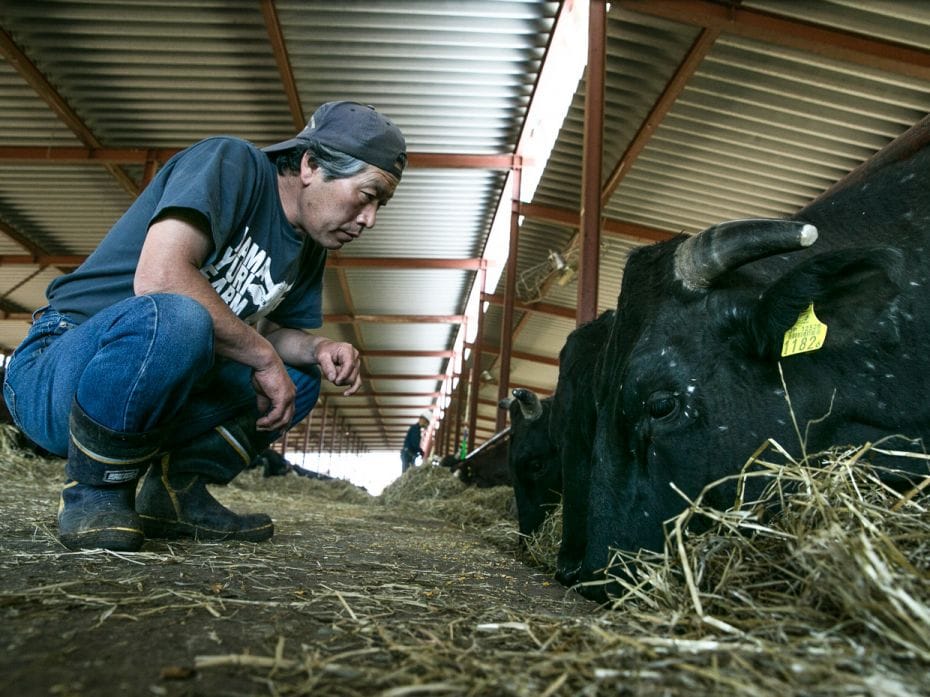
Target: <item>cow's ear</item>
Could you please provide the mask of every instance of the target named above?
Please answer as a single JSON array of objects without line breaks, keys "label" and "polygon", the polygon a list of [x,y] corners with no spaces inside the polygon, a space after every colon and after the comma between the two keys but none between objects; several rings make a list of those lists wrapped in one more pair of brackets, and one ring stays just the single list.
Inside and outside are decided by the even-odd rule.
[{"label": "cow's ear", "polygon": [[747,352],[758,358],[773,360],[799,352],[842,349],[856,341],[867,343],[879,342],[886,346],[899,340],[895,321],[886,321],[893,302],[901,292],[900,276],[903,270],[903,253],[898,249],[883,247],[840,250],[816,255],[795,267],[773,282],[758,298],[739,322],[736,338]]}]

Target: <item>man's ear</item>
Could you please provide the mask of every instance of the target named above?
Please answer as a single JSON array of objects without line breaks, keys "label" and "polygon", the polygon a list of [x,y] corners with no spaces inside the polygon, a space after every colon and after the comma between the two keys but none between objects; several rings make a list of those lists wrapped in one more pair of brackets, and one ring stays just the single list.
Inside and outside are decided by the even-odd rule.
[{"label": "man's ear", "polygon": [[319,165],[313,160],[309,150],[303,154],[301,161],[300,174],[302,184],[307,185],[312,181],[314,177],[322,176],[322,171]]}]

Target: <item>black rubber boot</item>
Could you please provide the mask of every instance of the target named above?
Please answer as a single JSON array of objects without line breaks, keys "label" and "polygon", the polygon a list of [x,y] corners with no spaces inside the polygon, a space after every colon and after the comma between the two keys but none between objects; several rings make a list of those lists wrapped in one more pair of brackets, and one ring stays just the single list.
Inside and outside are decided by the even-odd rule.
[{"label": "black rubber boot", "polygon": [[136,504],[147,537],[167,539],[191,538],[199,540],[239,540],[257,542],[269,539],[274,534],[274,526],[270,517],[264,514],[237,514],[220,504],[207,489],[207,484],[227,484],[252,461],[255,450],[250,433],[254,431],[254,417],[243,417],[219,427],[162,457],[150,469],[143,481]]},{"label": "black rubber boot", "polygon": [[144,541],[144,531],[134,507],[136,485],[140,476],[157,455],[160,435],[153,433],[125,433],[113,431],[95,422],[74,402],[71,410],[69,451],[66,469],[67,482],[61,493],[58,515],[59,540],[71,550],[101,548],[117,551],[139,551]]}]

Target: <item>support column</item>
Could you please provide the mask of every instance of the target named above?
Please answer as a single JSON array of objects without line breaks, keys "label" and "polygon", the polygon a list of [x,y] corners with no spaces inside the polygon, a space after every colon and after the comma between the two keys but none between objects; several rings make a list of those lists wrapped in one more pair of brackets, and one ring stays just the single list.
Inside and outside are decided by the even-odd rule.
[{"label": "support column", "polygon": [[578,293],[576,320],[577,327],[593,320],[597,317],[601,207],[601,190],[604,108],[606,20],[606,4],[600,0],[590,0],[589,15],[589,32],[583,144],[583,167],[580,224],[580,243]]},{"label": "support column", "polygon": [[322,461],[322,456],[324,445],[327,423],[328,399],[323,404],[322,418],[318,446],[318,453],[320,464]]},{"label": "support column", "polygon": [[[510,239],[506,278],[501,334],[501,344],[499,358],[499,377],[497,401],[505,399],[509,394],[511,358],[513,338],[513,328],[514,302],[516,290],[519,237],[519,215],[522,165],[521,158],[515,157],[514,166],[511,171],[512,182],[511,201]],[[496,431],[499,432],[506,427],[507,415],[503,410],[496,409]]]},{"label": "support column", "polygon": [[305,424],[305,431],[302,446],[302,450],[301,465],[305,467],[306,463],[307,455],[309,448],[310,429],[312,421],[313,411],[311,410],[310,414],[307,416]]},{"label": "support column", "polygon": [[486,269],[483,265],[479,272],[479,285],[480,289],[476,339],[472,352],[472,356],[468,422],[468,438],[467,449],[470,453],[474,449],[478,402],[478,394],[480,389],[481,357],[483,341],[484,317],[484,297],[486,290]]}]

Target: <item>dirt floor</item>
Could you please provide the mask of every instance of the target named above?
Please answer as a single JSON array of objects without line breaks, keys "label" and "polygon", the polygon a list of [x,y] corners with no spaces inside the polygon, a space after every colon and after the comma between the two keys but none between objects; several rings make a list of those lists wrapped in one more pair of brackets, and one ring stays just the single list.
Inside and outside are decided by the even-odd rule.
[{"label": "dirt floor", "polygon": [[[538,694],[545,689],[546,676],[502,675],[487,665],[482,652],[532,652],[541,646],[524,617],[549,615],[558,619],[591,612],[592,604],[552,583],[547,576],[455,522],[379,504],[362,493],[350,497],[356,502],[331,500],[332,491],[344,498],[347,490],[294,476],[264,480],[255,472],[244,473],[235,485],[217,491],[217,496],[237,509],[271,512],[277,527],[273,540],[263,544],[147,541],[140,553],[69,552],[56,541],[55,515],[62,463],[37,460],[4,472],[0,492],[0,669],[3,695],[137,695],[412,694],[416,693]],[[523,670],[533,671],[529,655]]]},{"label": "dirt floor", "polygon": [[605,610],[554,583],[545,568],[548,546],[532,543],[535,558],[518,548],[511,489],[467,489],[440,467],[415,468],[375,498],[344,482],[321,482],[291,475],[266,479],[253,470],[215,493],[231,508],[272,513],[278,533],[265,544],[148,541],[140,553],[68,552],[56,540],[55,516],[63,464],[11,450],[0,426],[0,697],[377,695],[381,697],[436,695],[540,697],[651,696],[674,697],[895,697],[930,694],[930,505],[921,490],[930,491],[930,476],[906,498],[876,483],[853,450],[819,472],[779,466],[780,476],[804,483],[796,495],[775,491],[785,510],[776,520],[764,523],[744,509],[719,514],[719,528],[671,541],[668,554],[629,562],[641,577]]}]

